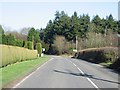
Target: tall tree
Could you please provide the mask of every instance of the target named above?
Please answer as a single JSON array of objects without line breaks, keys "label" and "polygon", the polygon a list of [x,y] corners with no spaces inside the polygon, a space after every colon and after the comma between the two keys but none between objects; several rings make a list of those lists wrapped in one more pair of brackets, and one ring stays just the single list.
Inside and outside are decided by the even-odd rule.
[{"label": "tall tree", "polygon": [[2,38],[4,35],[4,31],[1,25],[0,26],[0,44],[2,44]]},{"label": "tall tree", "polygon": [[27,41],[28,39],[28,41],[32,41],[34,44],[34,48],[37,42],[38,44],[40,41],[40,39],[38,31],[37,31],[33,28],[31,28],[28,33]]},{"label": "tall tree", "polygon": [[100,28],[101,19],[97,14],[92,20],[92,22],[95,26],[95,28],[93,29],[95,33],[99,33],[100,31],[99,32]]}]

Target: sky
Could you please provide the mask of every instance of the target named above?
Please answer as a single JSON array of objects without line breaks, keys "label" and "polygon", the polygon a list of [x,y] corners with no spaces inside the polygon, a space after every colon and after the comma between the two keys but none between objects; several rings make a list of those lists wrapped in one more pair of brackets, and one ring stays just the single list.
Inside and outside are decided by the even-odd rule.
[{"label": "sky", "polygon": [[36,29],[45,28],[49,20],[53,20],[55,17],[55,15],[54,15],[56,11],[64,11],[70,16],[76,11],[78,15],[88,14],[91,18],[91,19],[96,15],[98,14],[101,18],[105,18],[110,14],[112,14],[115,20],[118,20],[118,2],[112,2],[109,0],[109,2],[78,2],[74,0],[74,1],[69,2],[65,2],[61,1],[62,2],[57,2],[51,1],[53,2],[48,2],[45,0],[45,2],[27,2],[29,1],[23,2],[14,2],[14,0],[10,2],[8,2],[5,0],[3,1],[5,2],[0,2],[0,23],[3,27],[3,28],[7,30],[7,29],[14,30],[18,31],[25,27],[34,27]]}]

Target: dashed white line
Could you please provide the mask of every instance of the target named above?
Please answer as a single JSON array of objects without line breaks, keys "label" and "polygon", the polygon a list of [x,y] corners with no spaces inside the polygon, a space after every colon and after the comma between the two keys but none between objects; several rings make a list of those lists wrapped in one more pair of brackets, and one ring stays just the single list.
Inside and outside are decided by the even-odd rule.
[{"label": "dashed white line", "polygon": [[90,79],[90,78],[87,77],[87,79],[94,87],[98,89],[98,86],[93,83]]},{"label": "dashed white line", "polygon": [[39,67],[33,72],[27,76],[14,86],[13,88],[16,88],[28,78],[32,75],[38,70],[50,61],[54,59],[52,58],[46,62]]},{"label": "dashed white line", "polygon": [[79,70],[83,75],[84,73],[81,69],[77,67],[78,71]]},{"label": "dashed white line", "polygon": [[[87,80],[91,83],[96,89],[99,90],[98,86],[95,83],[93,83],[93,81],[90,78],[86,77]],[[73,63],[72,61],[69,60],[68,61],[70,61],[81,73],[84,74],[84,72],[79,67],[77,67],[77,65]],[[67,59],[66,59],[67,60]]]}]

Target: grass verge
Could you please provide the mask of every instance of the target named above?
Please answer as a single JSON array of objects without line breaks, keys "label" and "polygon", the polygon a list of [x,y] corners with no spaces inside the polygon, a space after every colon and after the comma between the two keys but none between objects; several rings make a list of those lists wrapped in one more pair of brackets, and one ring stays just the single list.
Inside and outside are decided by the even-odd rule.
[{"label": "grass verge", "polygon": [[113,63],[111,62],[102,62],[104,63],[100,63],[100,65],[107,67],[108,67]]},{"label": "grass verge", "polygon": [[73,57],[73,55],[65,54],[63,54],[59,56],[63,57]]},{"label": "grass verge", "polygon": [[34,70],[39,66],[44,63],[51,58],[47,56],[43,56],[45,57],[41,57],[37,59],[31,60],[20,62],[18,62],[14,64],[10,65],[6,67],[0,68],[0,71],[2,71],[2,81],[1,79],[2,83],[2,88],[9,84],[13,81],[21,77],[23,77]]}]

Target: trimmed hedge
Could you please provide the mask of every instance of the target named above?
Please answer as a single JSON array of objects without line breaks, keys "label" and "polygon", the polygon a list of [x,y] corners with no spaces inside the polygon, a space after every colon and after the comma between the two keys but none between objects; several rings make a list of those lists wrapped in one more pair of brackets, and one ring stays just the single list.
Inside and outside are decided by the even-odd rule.
[{"label": "trimmed hedge", "polygon": [[36,43],[36,50],[37,50],[39,55],[41,56],[42,51],[42,47],[41,43]]},{"label": "trimmed hedge", "polygon": [[110,62],[114,63],[118,58],[118,48],[116,47],[105,47],[101,48],[92,48],[79,51],[80,52],[75,53],[74,57],[79,59],[83,59],[91,62],[97,63],[106,62]]},{"label": "trimmed hedge", "polygon": [[22,61],[30,59],[34,59],[37,58],[37,54],[38,54],[37,50],[30,50],[25,48],[14,46],[4,45],[0,45],[0,48],[2,48],[2,66],[0,66],[1,67],[5,66],[9,64],[16,63],[14,62]]}]

